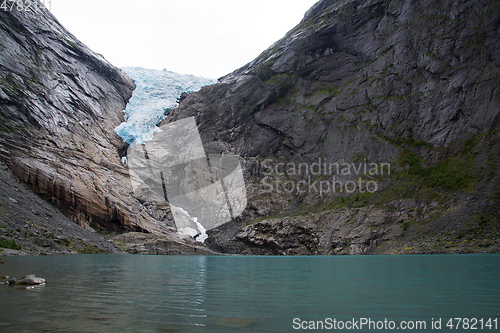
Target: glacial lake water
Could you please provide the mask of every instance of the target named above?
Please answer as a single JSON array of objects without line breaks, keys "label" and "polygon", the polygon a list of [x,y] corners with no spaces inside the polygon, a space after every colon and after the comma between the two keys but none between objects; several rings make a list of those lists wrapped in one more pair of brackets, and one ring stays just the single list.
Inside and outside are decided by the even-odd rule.
[{"label": "glacial lake water", "polygon": [[[392,321],[398,325],[403,321],[426,321],[426,329],[406,330],[413,332],[466,331],[463,326],[453,330],[445,326],[449,318],[483,319],[483,331],[499,332],[500,327],[484,328],[488,318],[500,320],[500,255],[426,255],[404,256],[328,256],[306,257],[200,256],[75,255],[71,256],[9,257],[3,259],[7,263],[0,266],[0,275],[8,275],[20,278],[28,273],[46,278],[47,284],[27,290],[0,284],[0,332],[270,332],[312,331],[294,328],[325,324],[324,331],[339,331],[326,329],[336,320],[345,324],[364,318],[375,322]],[[369,329],[365,327],[343,331],[374,332],[389,331],[385,329]],[[442,330],[431,329],[432,321],[442,320]]]}]

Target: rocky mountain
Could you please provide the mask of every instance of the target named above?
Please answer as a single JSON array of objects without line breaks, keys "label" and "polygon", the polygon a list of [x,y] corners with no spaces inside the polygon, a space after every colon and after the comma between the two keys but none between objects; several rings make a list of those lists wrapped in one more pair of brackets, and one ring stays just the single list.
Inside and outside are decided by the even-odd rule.
[{"label": "rocky mountain", "polygon": [[[0,204],[0,245],[21,246],[30,253],[50,253],[118,251],[94,230],[123,234],[113,238],[121,251],[156,254],[221,253],[258,254],[364,254],[495,252],[500,251],[500,157],[500,74],[500,8],[496,2],[481,0],[412,1],[322,0],[312,7],[296,27],[247,65],[220,79],[218,83],[179,98],[180,106],[170,113],[163,124],[194,116],[207,154],[229,153],[239,155],[244,172],[248,205],[242,215],[208,232],[207,246],[176,234],[169,203],[140,201],[134,194],[127,168],[121,163],[128,146],[114,131],[123,121],[123,113],[136,85],[128,76],[77,40],[47,11],[0,11],[0,160],[0,184],[3,192]],[[67,215],[62,215],[15,180],[14,176]]]},{"label": "rocky mountain", "polygon": [[500,187],[499,169],[500,75],[500,8],[498,3],[485,0],[457,0],[433,1],[321,0],[306,13],[302,21],[285,36],[250,63],[184,99],[163,123],[195,116],[206,149],[238,153],[244,166],[249,204],[241,217],[212,231],[206,243],[214,250],[229,253],[275,254],[332,254],[498,252],[500,235],[499,213]]},{"label": "rocky mountain", "polygon": [[[118,232],[136,231],[162,235],[164,241],[173,251],[178,247],[181,254],[187,247],[191,252],[207,250],[201,243],[178,238],[173,230],[151,216],[134,196],[127,170],[121,163],[121,157],[125,154],[127,146],[113,130],[123,121],[123,111],[135,87],[133,81],[120,70],[111,65],[100,55],[93,52],[66,30],[48,10],[21,11],[0,11],[0,157],[14,174],[36,193],[56,206],[81,226],[89,230],[102,230]],[[21,212],[28,203],[16,200],[9,202],[5,195],[1,206],[14,211],[18,208]],[[8,226],[21,232],[25,226],[21,220],[21,226]],[[31,233],[30,229],[26,227],[25,233]]]}]

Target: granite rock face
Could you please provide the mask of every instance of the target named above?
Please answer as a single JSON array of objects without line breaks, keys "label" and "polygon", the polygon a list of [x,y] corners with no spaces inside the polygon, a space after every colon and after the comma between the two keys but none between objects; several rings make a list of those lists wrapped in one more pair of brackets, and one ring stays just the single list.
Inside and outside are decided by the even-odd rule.
[{"label": "granite rock face", "polygon": [[[451,224],[467,236],[482,217],[494,230],[491,236],[480,232],[475,236],[498,240],[498,209],[494,208],[498,178],[498,127],[500,120],[500,12],[498,3],[485,0],[399,1],[354,0],[344,1],[322,0],[312,7],[297,26],[253,61],[219,80],[219,84],[206,87],[186,97],[164,122],[169,122],[192,116],[196,118],[205,147],[240,155],[245,165],[249,205],[242,217],[214,232],[207,242],[216,250],[234,253],[375,253],[382,243],[406,237],[411,245],[419,235],[414,221],[424,221],[432,231],[427,236],[442,240]],[[322,196],[264,192],[262,185],[262,161],[267,159],[277,162],[304,163],[324,162],[331,163],[356,162],[393,164],[393,174],[380,180],[380,193],[352,200],[344,193]],[[339,226],[344,209],[372,208],[366,219],[359,210],[351,211],[363,221],[355,230]],[[392,201],[401,199],[417,201],[413,207],[404,208],[406,234],[394,222]],[[298,221],[287,216],[321,213],[328,210],[326,225],[334,240],[327,240],[318,229],[324,223],[312,216]],[[413,211],[429,205],[440,196],[438,212],[423,219],[412,218]],[[378,216],[384,216],[387,238],[370,235],[370,223],[378,224]],[[466,199],[471,195],[478,198],[477,203]],[[279,215],[279,219],[266,220],[271,215]],[[454,235],[449,241],[458,241]]]},{"label": "granite rock face", "polygon": [[123,111],[135,87],[131,79],[80,42],[61,25],[49,11],[18,11],[6,12],[1,10],[0,18],[0,156],[14,173],[36,193],[48,199],[84,227],[121,232],[126,231],[140,231],[166,233],[173,231],[150,217],[139,202],[134,198],[127,171],[120,159],[127,148],[113,129],[123,121]]},{"label": "granite rock face", "polygon": [[221,142],[242,156],[273,156],[300,161],[317,159],[320,155],[328,161],[347,160],[360,153],[369,156],[372,161],[394,159],[400,152],[383,139],[409,135],[433,145],[445,146],[461,138],[485,132],[499,123],[500,98],[498,93],[500,68],[499,23],[498,5],[488,1],[353,1],[319,1],[305,16],[301,23],[249,64],[220,79],[220,84],[204,88],[200,93],[190,95],[170,118],[196,116],[206,142]]}]

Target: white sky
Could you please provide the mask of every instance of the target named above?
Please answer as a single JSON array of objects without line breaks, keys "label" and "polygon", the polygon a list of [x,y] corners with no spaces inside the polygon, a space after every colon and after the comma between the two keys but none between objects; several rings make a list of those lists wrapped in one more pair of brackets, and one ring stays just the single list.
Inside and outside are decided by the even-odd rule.
[{"label": "white sky", "polygon": [[51,11],[64,26],[81,41],[98,53],[103,54],[106,59],[117,67],[134,66],[149,68],[164,69],[185,74],[192,74],[209,78],[218,78],[248,63],[300,22],[304,14],[317,0],[127,0],[51,0]]}]

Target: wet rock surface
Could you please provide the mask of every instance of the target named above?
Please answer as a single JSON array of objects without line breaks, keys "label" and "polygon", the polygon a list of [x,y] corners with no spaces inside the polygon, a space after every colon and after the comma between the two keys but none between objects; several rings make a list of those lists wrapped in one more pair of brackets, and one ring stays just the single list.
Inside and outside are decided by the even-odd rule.
[{"label": "wet rock surface", "polygon": [[4,284],[8,285],[9,289],[13,287],[17,289],[25,289],[44,288],[46,281],[43,277],[38,277],[32,274],[23,277],[22,279],[18,280],[15,277],[5,276],[0,277],[0,285]]},{"label": "wet rock surface", "polygon": [[35,275],[29,275],[25,276],[20,280],[15,283],[15,284],[20,285],[25,285],[29,286],[36,285],[41,285],[45,284],[46,280],[45,279],[40,277],[36,277]]}]

